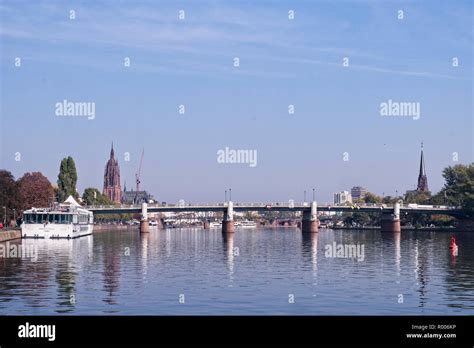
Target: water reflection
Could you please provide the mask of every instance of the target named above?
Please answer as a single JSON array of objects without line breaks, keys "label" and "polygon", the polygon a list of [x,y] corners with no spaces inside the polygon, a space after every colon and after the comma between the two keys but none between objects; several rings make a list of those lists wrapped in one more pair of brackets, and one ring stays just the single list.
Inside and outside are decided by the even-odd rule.
[{"label": "water reflection", "polygon": [[303,233],[302,236],[302,250],[306,260],[310,261],[311,265],[311,268],[313,272],[313,276],[316,276],[318,259],[317,261],[318,251],[318,233]]},{"label": "water reflection", "polygon": [[120,282],[120,264],[123,251],[123,248],[116,250],[110,247],[106,247],[104,251],[103,272],[103,285],[106,295],[103,301],[108,304],[116,304],[117,300],[115,296],[118,291]]},{"label": "water reflection", "polygon": [[[219,231],[192,229],[159,230],[140,235],[136,229],[121,231],[104,231],[88,237],[72,240],[23,240],[12,242],[12,245],[35,246],[39,249],[37,262],[24,258],[0,258],[0,314],[53,314],[57,313],[96,314],[116,313],[125,314],[270,314],[276,312],[290,314],[474,314],[474,234],[454,232],[459,246],[459,256],[453,256],[449,249],[451,234],[427,232],[403,232],[399,234],[381,233],[377,231],[321,231],[317,234],[302,234],[292,229],[278,228],[262,230],[239,230],[232,234],[223,234]],[[327,258],[320,246],[339,244],[364,244],[365,256],[363,261],[347,258]],[[288,306],[275,300],[289,292],[298,294],[299,306]],[[184,290],[194,306],[177,306],[175,297]],[[404,294],[404,303],[397,303],[397,294]]]},{"label": "water reflection", "polygon": [[142,275],[146,275],[147,274],[148,254],[148,250],[150,235],[149,233],[141,233],[140,236],[141,245],[141,249],[140,258],[142,267],[141,271]]},{"label": "water reflection", "polygon": [[222,233],[223,244],[223,248],[225,256],[228,273],[229,283],[229,287],[233,287],[234,275],[234,260],[235,254],[239,253],[239,249],[234,249],[234,240],[235,236],[234,233]]},{"label": "water reflection", "polygon": [[397,282],[399,283],[399,278],[401,274],[401,244],[400,246],[401,240],[401,233],[394,233],[393,235],[394,239],[395,257],[396,274],[397,278]]}]

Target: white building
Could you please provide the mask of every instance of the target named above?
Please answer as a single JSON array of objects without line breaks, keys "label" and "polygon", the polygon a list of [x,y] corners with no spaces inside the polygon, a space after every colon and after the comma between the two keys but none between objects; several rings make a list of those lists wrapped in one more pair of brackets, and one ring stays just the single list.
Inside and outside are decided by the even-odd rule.
[{"label": "white building", "polygon": [[347,202],[352,203],[352,199],[351,194],[347,191],[342,191],[340,192],[334,193],[334,204],[337,205],[342,205],[346,203]]}]

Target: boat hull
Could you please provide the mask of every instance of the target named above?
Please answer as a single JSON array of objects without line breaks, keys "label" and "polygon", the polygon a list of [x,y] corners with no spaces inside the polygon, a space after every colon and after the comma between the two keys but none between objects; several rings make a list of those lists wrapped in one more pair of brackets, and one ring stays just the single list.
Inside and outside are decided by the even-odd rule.
[{"label": "boat hull", "polygon": [[21,227],[22,238],[32,238],[55,239],[70,239],[85,236],[92,234],[93,228],[93,224],[23,224]]}]

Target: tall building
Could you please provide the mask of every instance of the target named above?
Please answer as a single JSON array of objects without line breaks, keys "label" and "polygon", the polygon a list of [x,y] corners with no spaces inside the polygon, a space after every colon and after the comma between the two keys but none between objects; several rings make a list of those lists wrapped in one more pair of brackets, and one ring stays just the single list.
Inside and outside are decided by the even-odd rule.
[{"label": "tall building", "polygon": [[145,202],[149,203],[153,201],[154,201],[154,197],[146,191],[145,190],[141,191],[135,191],[132,189],[129,191],[127,191],[126,184],[124,181],[124,189],[122,193],[121,202],[124,204],[139,204]]},{"label": "tall building", "polygon": [[353,202],[356,202],[365,197],[365,196],[368,192],[368,190],[360,186],[354,186],[351,190],[351,194]]},{"label": "tall building", "polygon": [[418,180],[417,191],[420,192],[427,192],[429,191],[428,186],[428,182],[426,173],[425,168],[424,158],[423,149],[423,142],[421,145],[421,152],[420,163]]},{"label": "tall building", "polygon": [[113,142],[112,144],[110,157],[105,167],[104,178],[104,182],[103,193],[107,198],[115,203],[121,203],[121,197],[120,174],[120,169],[117,161],[114,154]]},{"label": "tall building", "polygon": [[129,191],[124,190],[122,194],[122,203],[127,204],[137,204],[145,202],[150,203],[150,201],[153,201],[153,196],[146,191],[135,191],[132,189],[133,190]]},{"label": "tall building", "polygon": [[351,194],[347,191],[342,191],[340,192],[334,193],[334,204],[338,205],[343,204],[344,204],[347,202],[352,203],[352,199]]}]

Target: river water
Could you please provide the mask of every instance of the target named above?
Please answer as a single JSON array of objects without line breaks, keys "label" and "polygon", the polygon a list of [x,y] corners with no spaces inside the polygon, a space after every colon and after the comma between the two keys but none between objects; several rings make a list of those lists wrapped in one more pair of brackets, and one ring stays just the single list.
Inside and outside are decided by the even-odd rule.
[{"label": "river water", "polygon": [[[316,235],[303,235],[297,228],[251,229],[237,229],[234,235],[223,236],[219,229],[185,229],[153,230],[147,235],[140,235],[137,230],[113,230],[96,232],[91,236],[73,240],[38,240],[28,239],[10,242],[9,249],[29,251],[28,257],[16,257],[12,254],[0,256],[0,314],[15,315],[83,314],[88,315],[106,314],[153,315],[196,314],[228,314],[263,315],[284,314],[307,315],[364,315],[375,314],[390,315],[413,314],[439,315],[446,314],[474,315],[474,233],[421,232],[383,233],[376,231],[322,230]],[[451,235],[456,236],[459,247],[458,256],[453,256],[449,248]]]}]

